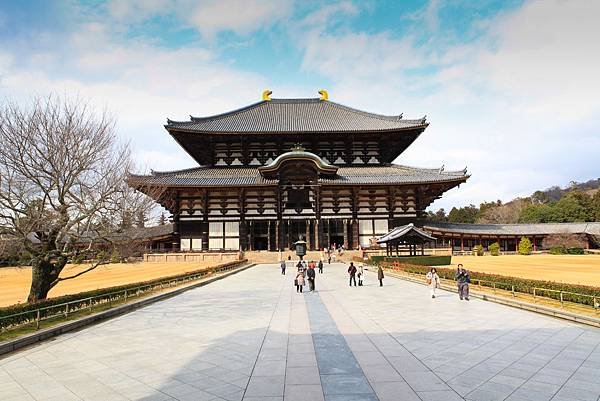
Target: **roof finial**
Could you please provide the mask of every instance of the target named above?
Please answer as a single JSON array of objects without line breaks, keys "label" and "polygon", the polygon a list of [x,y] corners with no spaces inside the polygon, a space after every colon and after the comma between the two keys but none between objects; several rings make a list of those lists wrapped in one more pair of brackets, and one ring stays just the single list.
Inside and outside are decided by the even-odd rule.
[{"label": "roof finial", "polygon": [[323,89],[322,89],[317,92],[321,95],[320,101],[321,100],[328,100],[328,94],[327,90]]},{"label": "roof finial", "polygon": [[265,89],[262,93],[262,100],[265,101],[269,101],[271,100],[270,96],[272,93],[272,91],[268,89]]}]

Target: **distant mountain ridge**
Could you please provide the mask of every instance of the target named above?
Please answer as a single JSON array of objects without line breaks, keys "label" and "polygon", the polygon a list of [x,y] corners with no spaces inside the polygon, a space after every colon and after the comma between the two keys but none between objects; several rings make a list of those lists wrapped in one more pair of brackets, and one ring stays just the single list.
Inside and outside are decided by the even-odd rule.
[{"label": "distant mountain ridge", "polygon": [[443,208],[435,212],[429,211],[428,218],[432,221],[460,223],[491,223],[500,224],[533,223],[585,222],[600,221],[600,178],[589,180],[585,182],[571,182],[567,187],[553,186],[544,190],[535,191],[531,196],[523,198],[516,198],[504,204],[500,200],[480,203],[479,207],[472,204],[464,207],[452,208],[447,215]]}]

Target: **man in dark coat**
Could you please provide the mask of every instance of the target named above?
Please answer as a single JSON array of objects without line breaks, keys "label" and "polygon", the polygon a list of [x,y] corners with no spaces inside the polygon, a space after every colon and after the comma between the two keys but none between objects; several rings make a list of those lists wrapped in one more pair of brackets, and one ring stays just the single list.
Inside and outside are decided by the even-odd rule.
[{"label": "man in dark coat", "polygon": [[315,279],[316,275],[314,267],[315,266],[311,263],[310,267],[308,268],[307,273],[309,285],[309,289],[310,291],[314,291],[315,289]]},{"label": "man in dark coat", "polygon": [[348,269],[349,277],[349,286],[353,286],[352,285],[353,282],[355,287],[356,285],[356,276],[357,270],[353,263],[354,262],[350,262],[350,265]]},{"label": "man in dark coat", "polygon": [[319,273],[321,273],[322,275],[323,271],[323,262],[321,259],[318,264]]}]

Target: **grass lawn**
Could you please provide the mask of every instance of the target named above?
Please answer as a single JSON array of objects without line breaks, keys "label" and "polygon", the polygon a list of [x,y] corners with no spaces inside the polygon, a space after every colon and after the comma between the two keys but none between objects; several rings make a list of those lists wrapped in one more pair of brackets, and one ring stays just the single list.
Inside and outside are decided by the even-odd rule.
[{"label": "grass lawn", "polygon": [[552,281],[600,287],[600,255],[531,255],[527,256],[519,255],[505,255],[501,256],[452,256],[452,265],[455,269],[458,263],[462,263],[468,270],[531,279]]},{"label": "grass lawn", "polygon": [[[179,263],[147,263],[111,264],[100,266],[94,270],[74,279],[61,282],[51,290],[49,296],[53,297],[85,291],[143,281],[189,272],[214,265],[219,262],[209,262]],[[0,269],[0,306],[6,306],[21,302],[25,302],[31,285],[31,267],[8,267]],[[61,274],[62,277],[70,276],[90,267],[85,265],[67,265]]]}]

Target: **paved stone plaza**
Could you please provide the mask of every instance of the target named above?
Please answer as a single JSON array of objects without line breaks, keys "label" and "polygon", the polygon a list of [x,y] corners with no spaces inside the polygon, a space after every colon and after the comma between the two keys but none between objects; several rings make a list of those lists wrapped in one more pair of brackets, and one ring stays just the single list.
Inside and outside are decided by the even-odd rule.
[{"label": "paved stone plaza", "polygon": [[297,294],[292,285],[294,268],[282,277],[276,265],[260,265],[220,281],[79,332],[65,335],[0,360],[0,400],[53,400],[58,401],[81,400],[182,400],[308,401],[315,400],[340,401],[375,400],[388,401],[433,400],[596,401],[600,399],[600,330],[579,325],[479,300],[459,301],[455,294],[440,292],[438,298],[430,299],[427,287],[387,277],[383,288],[377,285],[374,272],[367,274],[365,287],[348,287],[344,264],[325,265],[325,273],[317,276],[317,293]]}]

